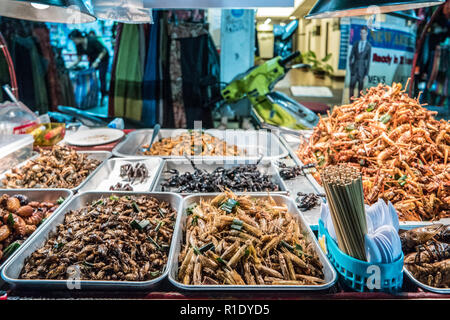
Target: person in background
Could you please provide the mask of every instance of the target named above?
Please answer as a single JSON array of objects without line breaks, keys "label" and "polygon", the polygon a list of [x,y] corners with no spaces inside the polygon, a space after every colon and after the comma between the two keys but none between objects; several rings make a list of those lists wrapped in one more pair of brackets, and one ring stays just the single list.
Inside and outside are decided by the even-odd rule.
[{"label": "person in background", "polygon": [[359,98],[363,89],[365,79],[368,76],[371,58],[371,45],[367,39],[368,35],[368,30],[366,26],[363,26],[360,32],[361,40],[355,42],[352,48],[349,61],[351,75],[350,79],[350,83],[349,98],[353,96],[356,83],[358,81],[358,96]]},{"label": "person in background", "polygon": [[106,77],[109,64],[109,55],[108,51],[104,45],[95,38],[97,37],[87,36],[78,29],[74,29],[69,35],[69,39],[75,42],[77,53],[77,60],[68,67],[69,69],[73,68],[78,65],[81,61],[83,55],[87,55],[89,61],[90,67],[99,70],[99,74],[101,89],[102,98],[101,99],[101,104],[103,104],[103,100],[108,94],[106,82]]}]

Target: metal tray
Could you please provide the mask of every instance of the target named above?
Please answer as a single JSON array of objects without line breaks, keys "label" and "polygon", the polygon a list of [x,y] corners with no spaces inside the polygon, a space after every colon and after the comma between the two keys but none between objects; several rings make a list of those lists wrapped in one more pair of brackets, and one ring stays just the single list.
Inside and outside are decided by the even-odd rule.
[{"label": "metal tray", "polygon": [[[166,172],[172,169],[177,169],[180,173],[193,172],[194,170],[189,161],[185,160],[165,160],[154,185],[153,191],[157,192],[161,192],[161,184],[172,175]],[[270,174],[272,177],[272,181],[279,186],[279,191],[271,191],[271,193],[278,194],[286,194],[287,190],[286,186],[279,174],[277,169],[271,161],[262,161],[258,166],[259,171],[265,174]],[[196,163],[195,166],[206,171],[210,172],[219,167],[223,167],[227,169],[239,166],[238,164],[224,164],[219,161],[210,161],[206,160],[200,163]],[[194,193],[179,193],[184,196],[192,195]],[[170,192],[176,192],[176,188],[171,188]],[[251,194],[255,192],[248,192]]]},{"label": "metal tray", "polygon": [[137,162],[143,162],[146,164],[149,171],[149,177],[142,183],[137,183],[133,184],[134,192],[139,192],[150,191],[153,189],[156,179],[160,172],[163,161],[162,158],[153,157],[155,158],[129,157],[131,158],[115,158],[106,160],[104,164],[95,173],[79,190],[79,192],[94,191],[109,191],[110,186],[120,182],[129,183],[118,176],[120,173],[120,167],[122,164],[129,163],[133,164]]},{"label": "metal tray", "polygon": [[[182,197],[173,193],[161,193],[139,192],[132,193],[128,192],[86,192],[73,197],[71,201],[61,208],[58,214],[52,216],[46,225],[38,232],[34,234],[27,245],[20,248],[15,256],[5,266],[1,274],[2,278],[7,282],[16,287],[23,288],[55,289],[69,290],[67,280],[27,280],[18,278],[23,267],[25,259],[35,251],[43,246],[47,240],[50,232],[55,231],[58,225],[63,223],[66,213],[72,210],[77,210],[96,199],[104,196],[108,197],[112,195],[145,195],[152,196],[161,201],[168,201],[177,212],[177,217],[174,227],[174,235],[178,233],[177,228],[181,216],[180,213],[182,202]],[[128,290],[149,289],[156,288],[167,275],[169,270],[171,261],[170,258],[171,254],[174,249],[174,237],[172,237],[168,258],[168,262],[163,273],[160,277],[147,281],[111,281],[89,280],[79,280],[81,290],[87,289],[96,290]]]},{"label": "metal tray", "polygon": [[417,285],[417,286],[422,288],[425,290],[441,294],[450,294],[450,288],[438,288],[426,285],[417,280],[412,274],[412,273],[408,271],[406,267],[404,265],[403,269],[404,273],[409,277],[411,281]]},{"label": "metal tray", "polygon": [[[73,195],[73,192],[67,189],[0,189],[0,196],[4,194],[13,195],[18,194],[22,194],[28,197],[30,201],[37,201],[41,202],[46,201],[51,202],[55,202],[61,197],[65,198],[65,200],[52,214],[52,215],[41,224],[38,227],[35,232],[28,237],[22,244],[21,247],[26,246],[31,239],[33,235],[40,231],[44,225],[45,226],[54,215],[58,214],[60,210],[64,208],[65,204],[69,202]],[[0,270],[14,257],[19,250],[18,248],[10,257],[0,264]]]},{"label": "metal tray", "polygon": [[[201,198],[208,199],[212,199],[220,193],[214,194],[201,194],[189,196],[184,199],[182,209],[180,213],[181,217],[175,238],[175,246],[169,259],[171,259],[171,268],[169,272],[169,281],[175,286],[183,290],[200,291],[253,291],[257,290],[262,291],[316,291],[325,290],[333,286],[337,280],[337,276],[336,272],[321,249],[313,233],[306,223],[303,217],[298,210],[293,200],[286,196],[278,194],[270,194],[278,205],[286,204],[288,207],[288,211],[292,216],[296,218],[302,228],[307,234],[309,240],[313,242],[322,264],[326,283],[322,285],[305,285],[299,286],[283,285],[184,285],[176,280],[178,269],[178,258],[183,239],[183,231],[186,221],[185,209],[194,202],[198,202]],[[262,198],[267,197],[267,193],[251,194],[253,198]],[[246,194],[248,193],[235,193],[238,195]]]},{"label": "metal tray", "polygon": [[[237,146],[247,151],[247,155],[234,157],[230,156],[225,157],[219,156],[195,156],[191,158],[223,160],[227,162],[234,161],[242,161],[251,160],[256,161],[261,154],[265,160],[271,160],[281,158],[287,156],[288,152],[284,146],[280,143],[278,137],[272,133],[266,130],[223,130],[212,129],[203,131],[225,141],[229,144]],[[113,150],[113,155],[119,157],[138,156],[142,156],[139,150],[143,144],[148,144],[151,139],[153,129],[135,130],[127,135],[126,139],[119,143]],[[186,129],[161,129],[158,134],[157,141],[163,138],[175,137],[189,131]],[[159,157],[174,159],[184,159],[184,156],[161,156]],[[152,156],[143,156],[147,158]]]},{"label": "metal tray", "polygon": [[[96,173],[104,164],[104,162],[112,156],[112,153],[107,151],[77,151],[77,153],[86,154],[88,154],[88,158],[95,159],[101,161],[101,162],[97,168],[91,172],[91,174],[87,176],[85,180],[81,182],[81,184],[74,188],[70,189],[71,190],[75,193],[87,183],[87,181],[91,179]],[[39,157],[39,153],[38,153],[31,158],[21,163],[14,168],[19,168],[25,165],[28,161],[33,160]],[[11,173],[11,170],[8,170],[0,175],[0,188],[4,187],[4,186],[1,181],[5,178],[6,173]],[[43,188],[30,188],[33,189],[45,189]],[[13,190],[15,189],[10,189]]]}]

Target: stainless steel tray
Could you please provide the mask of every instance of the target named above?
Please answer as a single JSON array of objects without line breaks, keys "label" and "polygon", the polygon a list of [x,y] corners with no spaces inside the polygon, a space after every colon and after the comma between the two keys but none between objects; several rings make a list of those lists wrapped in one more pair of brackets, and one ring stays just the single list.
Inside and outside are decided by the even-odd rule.
[{"label": "stainless steel tray", "polygon": [[[75,193],[86,184],[88,180],[95,175],[97,171],[99,171],[102,166],[104,165],[105,161],[111,157],[113,153],[106,151],[77,151],[77,153],[86,154],[88,154],[88,158],[95,159],[101,161],[101,162],[97,168],[91,172],[81,184],[74,188],[70,189],[71,190]],[[36,154],[36,155],[29,159],[23,162],[14,168],[19,168],[25,165],[28,161],[36,159],[39,155],[40,154]],[[6,173],[10,173],[11,171],[12,170],[8,170],[0,175],[0,188],[5,187],[2,183],[1,181],[5,178]],[[30,188],[33,189],[44,189],[42,188]]]},{"label": "stainless steel tray", "polygon": [[[181,174],[187,172],[193,172],[194,170],[189,161],[185,160],[165,160],[154,185],[153,191],[158,192],[162,191],[161,184],[172,175],[166,172],[172,169],[178,170]],[[279,191],[275,191],[270,193],[281,194],[287,194],[287,189],[284,182],[281,178],[276,167],[274,165],[272,161],[261,161],[258,165],[259,171],[265,174],[268,174],[272,176],[272,182],[279,186]],[[219,167],[223,167],[227,169],[239,166],[238,164],[224,164],[220,161],[206,161],[208,160],[199,163],[195,163],[195,166],[206,171],[210,172]],[[171,190],[163,190],[165,191],[176,192],[176,188],[172,188]],[[193,193],[180,193],[184,196],[190,195]],[[251,194],[255,192],[248,192]]]},{"label": "stainless steel tray", "polygon": [[438,288],[429,286],[424,284],[419,281],[413,276],[411,272],[410,273],[404,265],[403,269],[404,273],[410,278],[412,282],[416,284],[417,286],[422,288],[425,290],[441,294],[450,294],[450,288]]},{"label": "stainless steel tray", "polygon": [[[31,235],[22,243],[21,247],[26,246],[33,236],[35,234],[45,226],[51,219],[51,217],[59,213],[70,200],[73,195],[73,191],[66,189],[0,189],[0,196],[4,194],[13,195],[18,194],[22,194],[28,197],[30,201],[37,201],[41,202],[45,201],[52,202],[56,202],[62,196],[65,200],[52,214],[52,215],[41,224],[38,227],[35,232]],[[14,257],[19,250],[18,248],[10,257],[0,264],[0,270]]]},{"label": "stainless steel tray", "polygon": [[[23,288],[56,289],[69,290],[68,284],[72,280],[37,280],[19,279],[20,273],[24,265],[24,261],[28,257],[35,251],[43,246],[47,240],[50,232],[55,231],[58,225],[64,222],[65,214],[72,210],[76,210],[97,199],[103,196],[120,195],[120,194],[133,195],[145,195],[152,196],[161,201],[165,201],[170,203],[173,209],[177,210],[177,218],[175,222],[174,236],[177,232],[177,227],[179,224],[182,201],[182,197],[173,193],[161,193],[139,192],[132,193],[128,192],[86,192],[73,197],[71,201],[62,207],[58,214],[52,215],[49,222],[36,233],[32,237],[27,245],[20,248],[17,253],[5,266],[1,274],[2,278],[7,282],[16,287]],[[161,281],[167,276],[171,262],[170,257],[175,245],[174,237],[172,237],[168,258],[168,262],[162,275],[152,280],[139,282],[135,281],[115,281],[79,280],[80,289],[103,290],[126,290],[149,289],[157,287]]]},{"label": "stainless steel tray", "polygon": [[135,192],[151,191],[153,189],[156,179],[160,172],[163,161],[162,158],[153,157],[155,158],[130,157],[128,158],[115,158],[106,160],[99,170],[88,180],[84,184],[79,190],[79,192],[94,191],[109,191],[110,186],[115,185],[117,182],[130,183],[119,177],[120,171],[120,166],[124,164],[129,163],[133,165],[138,162],[142,162],[146,164],[149,171],[149,177],[142,183],[135,183],[132,185]]},{"label": "stainless steel tray", "polygon": [[[184,290],[201,291],[253,291],[257,290],[264,291],[315,291],[328,289],[334,285],[337,279],[336,272],[321,249],[314,235],[301,214],[298,210],[293,200],[286,196],[278,194],[270,194],[278,205],[286,204],[288,207],[288,211],[300,224],[302,231],[306,232],[309,240],[312,241],[322,264],[326,283],[322,285],[315,285],[293,286],[287,285],[283,286],[279,285],[184,285],[176,280],[179,266],[178,259],[183,239],[183,229],[185,228],[186,218],[185,210],[191,203],[198,202],[201,198],[208,199],[212,199],[220,193],[213,194],[201,194],[189,196],[184,199],[180,214],[181,218],[175,236],[175,246],[169,259],[171,260],[171,268],[169,272],[169,281],[177,287]],[[252,194],[251,196],[260,198],[267,197],[267,193],[261,193],[257,194]],[[239,195],[248,193],[235,193]]]},{"label": "stainless steel tray", "polygon": [[[228,157],[216,156],[195,156],[192,158],[212,159],[223,160],[227,162],[234,161],[240,161],[251,160],[256,161],[261,154],[267,160],[271,160],[281,158],[287,156],[288,152],[284,146],[280,143],[278,137],[272,133],[266,130],[223,130],[212,129],[203,131],[225,141],[231,145],[237,145],[238,147],[247,151],[247,155],[236,157],[226,156]],[[142,145],[148,144],[151,139],[153,131],[152,129],[135,130],[127,135],[126,139],[119,143],[113,150],[113,155],[118,157],[137,156],[142,156],[139,151]],[[188,131],[187,129],[161,129],[159,133],[156,141],[165,138],[175,137]],[[160,156],[164,158],[177,159],[184,159],[184,156]]]}]

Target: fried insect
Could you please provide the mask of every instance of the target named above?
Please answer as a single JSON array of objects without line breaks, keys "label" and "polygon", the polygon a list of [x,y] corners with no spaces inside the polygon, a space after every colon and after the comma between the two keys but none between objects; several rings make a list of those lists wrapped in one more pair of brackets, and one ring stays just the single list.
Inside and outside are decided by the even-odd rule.
[{"label": "fried insect", "polygon": [[57,209],[58,203],[29,201],[28,197],[22,194],[16,194],[11,196],[4,194],[0,198],[0,262],[4,261],[9,256],[34,232],[44,219],[48,217]]},{"label": "fried insect", "polygon": [[[176,137],[165,138],[153,143],[151,149],[144,152],[143,155],[184,156],[182,155],[195,156],[241,156],[246,154],[246,151],[239,148],[235,145],[229,145],[224,141],[204,132],[196,131],[183,133]],[[143,148],[148,148],[148,144],[141,147]]]},{"label": "fried insect", "polygon": [[221,192],[226,189],[239,192],[247,191],[250,192],[273,191],[278,191],[279,187],[276,183],[272,182],[272,176],[268,174],[263,174],[256,165],[245,165],[228,169],[221,167],[217,168],[210,173],[204,170],[196,169],[193,173],[187,172],[183,174],[179,174],[177,170],[168,172],[173,175],[162,183],[162,191],[176,189],[178,193],[213,192]]},{"label": "fried insect", "polygon": [[88,158],[86,154],[78,153],[73,149],[68,147],[55,145],[51,150],[40,149],[40,156],[36,159],[28,161],[25,165],[19,168],[13,168],[10,173],[5,174],[6,178],[2,180],[2,184],[8,189],[27,188],[66,188],[71,189],[76,187],[82,183],[90,173],[100,165],[100,161]]},{"label": "fried insect", "polygon": [[199,203],[190,206],[186,213],[188,215],[183,232],[183,241],[179,256],[178,281],[188,284],[253,285],[300,285],[309,284],[318,285],[324,283],[323,267],[316,252],[307,236],[300,232],[301,228],[298,221],[289,214],[286,206],[278,206],[270,196],[266,198],[252,198],[248,196],[237,196],[228,190],[211,200],[202,199]]},{"label": "fried insect", "polygon": [[327,118],[321,118],[313,133],[308,141],[302,141],[297,154],[304,164],[317,164],[318,170],[313,174],[320,183],[319,171],[326,166],[342,163],[348,163],[358,168],[362,174],[365,199],[368,204],[374,204],[379,198],[392,202],[402,221],[427,221],[450,217],[450,121],[433,119],[436,112],[430,111],[420,105],[417,99],[410,98],[402,89],[401,83],[394,83],[392,87],[382,84],[368,89],[367,93],[355,100],[351,104],[335,107]]},{"label": "fried insect", "polygon": [[57,226],[56,231],[50,234],[45,244],[29,256],[26,260],[20,274],[20,279],[68,279],[74,268],[80,270],[80,280],[145,281],[160,277],[166,264],[176,218],[176,211],[172,209],[169,203],[159,201],[155,198],[146,196],[109,196],[111,197],[97,199],[78,210],[69,212],[65,215],[63,223]]}]

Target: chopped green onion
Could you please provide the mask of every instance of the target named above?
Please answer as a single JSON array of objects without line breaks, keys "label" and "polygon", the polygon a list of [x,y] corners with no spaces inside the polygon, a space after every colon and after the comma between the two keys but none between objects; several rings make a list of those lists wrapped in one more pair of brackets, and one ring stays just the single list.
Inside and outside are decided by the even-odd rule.
[{"label": "chopped green onion", "polygon": [[164,221],[159,221],[157,225],[154,230],[156,232],[158,232],[162,225],[166,224],[165,223]]},{"label": "chopped green onion", "polygon": [[400,180],[406,180],[407,179],[407,175],[404,175],[399,178],[397,179]]},{"label": "chopped green onion", "polygon": [[193,216],[193,217],[191,225],[194,226],[198,224],[198,216],[197,215]]},{"label": "chopped green onion", "polygon": [[156,277],[160,275],[160,271],[153,271],[155,272],[150,272],[150,274],[152,277]]},{"label": "chopped green onion", "polygon": [[224,211],[228,213],[231,213],[234,207],[238,205],[238,202],[236,200],[232,199],[229,199],[222,204],[221,204],[219,208]]},{"label": "chopped green onion", "polygon": [[404,186],[406,183],[406,181],[403,181],[399,182],[400,186]]},{"label": "chopped green onion", "polygon": [[384,124],[388,123],[390,121],[391,117],[391,115],[387,114],[382,115],[379,119],[379,121],[383,123]]},{"label": "chopped green onion", "polygon": [[240,219],[234,218],[232,223],[235,225],[241,225],[242,226],[243,225],[243,221],[239,220]]},{"label": "chopped green onion", "polygon": [[64,243],[57,243],[54,245],[54,249],[58,249],[57,250],[63,247],[64,245]]},{"label": "chopped green onion", "polygon": [[283,240],[279,243],[286,248],[291,251],[295,250],[294,249],[293,247]]},{"label": "chopped green onion", "polygon": [[348,134],[348,138],[352,140],[356,139],[354,138],[356,137],[352,134]]},{"label": "chopped green onion", "polygon": [[12,243],[3,251],[3,259],[5,259],[11,255],[13,253],[20,247],[20,243],[17,241],[16,241]]},{"label": "chopped green onion", "polygon": [[197,203],[194,203],[192,204],[186,208],[186,213],[187,215],[191,215],[192,214],[194,209],[197,207]]},{"label": "chopped green onion", "polygon": [[133,220],[130,224],[131,227],[135,229],[142,230],[141,225],[140,226],[139,221],[135,220]]},{"label": "chopped green onion", "polygon": [[158,208],[158,211],[161,217],[164,218],[165,218],[165,212],[160,208]]},{"label": "chopped green onion", "polygon": [[162,244],[164,245],[161,245],[161,251],[168,251],[170,247],[170,246],[166,244]]},{"label": "chopped green onion", "polygon": [[98,205],[102,205],[103,204],[103,200],[101,199],[97,201],[94,203],[94,206]]},{"label": "chopped green onion", "polygon": [[355,128],[354,124],[350,124],[345,127],[345,128],[347,131],[351,131],[355,130]]},{"label": "chopped green onion", "polygon": [[366,111],[369,112],[373,111],[376,105],[376,104],[372,102],[373,103],[369,103],[368,105],[368,109],[367,107]]},{"label": "chopped green onion", "polygon": [[237,225],[233,224],[232,223],[231,228],[236,230],[241,231],[242,227],[242,225]]},{"label": "chopped green onion", "polygon": [[61,197],[60,196],[56,202],[58,202],[56,203],[60,205],[61,204],[65,201],[65,198]]},{"label": "chopped green onion", "polygon": [[12,227],[12,225],[13,227],[15,223],[14,218],[12,214],[13,213],[9,213],[7,220],[7,224]]},{"label": "chopped green onion", "polygon": [[212,242],[209,243],[201,247],[199,250],[201,253],[208,252],[206,251],[210,250],[214,248],[214,243]]},{"label": "chopped green onion", "polygon": [[244,256],[247,257],[250,255],[250,251],[251,250],[247,249],[246,248]]},{"label": "chopped green onion", "polygon": [[95,264],[85,261],[84,261],[83,264],[85,266],[90,268],[95,266],[93,265]]},{"label": "chopped green onion", "polygon": [[201,254],[200,250],[196,247],[193,247],[193,250],[196,255],[201,255]]},{"label": "chopped green onion", "polygon": [[156,246],[158,250],[161,250],[161,246],[154,240],[150,237],[146,238]]},{"label": "chopped green onion", "polygon": [[43,224],[47,219],[48,218],[43,218],[39,224],[39,226]]},{"label": "chopped green onion", "polygon": [[218,262],[224,265],[226,265],[226,263],[221,257],[217,257],[216,260]]},{"label": "chopped green onion", "polygon": [[119,200],[120,199],[116,196],[113,195],[109,197],[110,200],[115,201]]},{"label": "chopped green onion", "polygon": [[137,213],[142,211],[140,209],[139,207],[136,203],[136,202],[133,201],[132,204],[132,206],[136,213],[137,211]]}]

